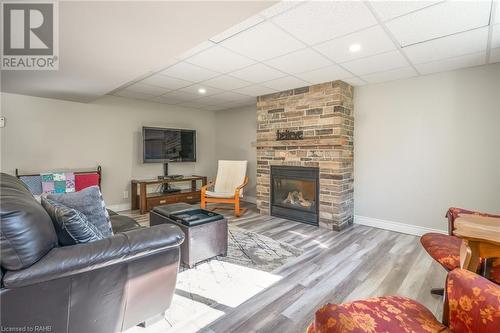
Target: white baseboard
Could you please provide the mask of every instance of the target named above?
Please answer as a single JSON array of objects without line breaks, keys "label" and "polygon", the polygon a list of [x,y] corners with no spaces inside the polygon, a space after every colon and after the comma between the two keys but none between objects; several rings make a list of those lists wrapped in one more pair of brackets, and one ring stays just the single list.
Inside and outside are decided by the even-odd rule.
[{"label": "white baseboard", "polygon": [[444,230],[430,228],[419,226],[406,224],[398,222],[384,220],[368,217],[355,215],[354,219],[354,223],[367,226],[408,234],[413,235],[420,236],[426,233],[432,232],[444,234],[448,234],[448,232]]},{"label": "white baseboard", "polygon": [[112,205],[108,205],[107,208],[116,212],[124,211],[126,210],[130,210],[131,208],[131,204],[127,203],[128,204],[120,204]]}]

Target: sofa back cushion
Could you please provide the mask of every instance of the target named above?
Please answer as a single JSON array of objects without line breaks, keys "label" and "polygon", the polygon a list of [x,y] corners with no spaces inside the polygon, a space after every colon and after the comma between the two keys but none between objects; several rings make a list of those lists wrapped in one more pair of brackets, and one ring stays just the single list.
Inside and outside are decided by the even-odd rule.
[{"label": "sofa back cushion", "polygon": [[60,203],[70,208],[75,209],[85,215],[90,223],[96,226],[104,237],[112,236],[113,234],[110,218],[100,191],[99,186],[91,186],[77,192],[58,194],[51,194],[47,196],[47,199]]},{"label": "sofa back cushion", "polygon": [[42,205],[48,213],[51,218],[59,240],[60,245],[74,245],[78,243],[86,243],[105,238],[99,230],[93,224],[89,222],[86,216],[82,213],[75,209],[70,208],[62,204],[58,203],[46,198],[42,197],[41,200]]},{"label": "sofa back cushion", "polygon": [[28,267],[40,259],[57,245],[57,237],[51,220],[49,216],[42,206],[36,201],[30,192],[23,183],[13,176],[2,173],[0,175],[0,204],[1,232],[0,236],[1,266],[7,270],[19,270]]}]

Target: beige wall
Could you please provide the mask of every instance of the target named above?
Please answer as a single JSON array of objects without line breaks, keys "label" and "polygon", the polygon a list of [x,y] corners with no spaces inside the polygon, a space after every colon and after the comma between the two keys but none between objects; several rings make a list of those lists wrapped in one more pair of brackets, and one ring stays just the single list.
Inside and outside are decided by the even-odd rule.
[{"label": "beige wall", "polygon": [[215,112],[216,126],[215,136],[216,146],[216,159],[233,159],[248,160],[248,167],[247,174],[249,177],[249,184],[246,188],[244,193],[245,197],[244,199],[250,202],[255,202],[256,170],[256,148],[252,146],[252,142],[256,142],[256,132],[257,128],[256,121],[256,106],[249,106],[235,109],[221,111]]},{"label": "beige wall", "polygon": [[108,205],[128,204],[130,199],[124,199],[124,191],[130,191],[130,179],[154,177],[163,174],[163,164],[142,164],[142,156],[141,131],[143,126],[188,128],[197,130],[197,163],[170,163],[170,173],[207,175],[213,177],[216,171],[215,146],[215,117],[213,112],[194,110],[109,96],[106,96],[88,104],[2,93],[1,114],[6,117],[6,127],[1,129],[1,171],[12,174],[17,167],[22,171],[34,171],[38,172],[64,168],[89,168],[100,164],[103,169],[103,195]]},{"label": "beige wall", "polygon": [[500,64],[490,65],[356,88],[354,101],[355,117],[354,159],[355,169],[355,215],[431,228],[446,229],[446,223],[443,217],[448,207],[454,206],[500,213]]}]

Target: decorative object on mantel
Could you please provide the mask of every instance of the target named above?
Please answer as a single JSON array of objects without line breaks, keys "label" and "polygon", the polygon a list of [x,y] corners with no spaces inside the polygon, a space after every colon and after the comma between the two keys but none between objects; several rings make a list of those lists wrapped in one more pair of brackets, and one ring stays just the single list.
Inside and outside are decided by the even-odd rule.
[{"label": "decorative object on mantel", "polygon": [[280,141],[285,140],[302,140],[304,139],[303,132],[302,130],[296,131],[286,130],[282,130],[278,129],[276,132],[276,140]]}]

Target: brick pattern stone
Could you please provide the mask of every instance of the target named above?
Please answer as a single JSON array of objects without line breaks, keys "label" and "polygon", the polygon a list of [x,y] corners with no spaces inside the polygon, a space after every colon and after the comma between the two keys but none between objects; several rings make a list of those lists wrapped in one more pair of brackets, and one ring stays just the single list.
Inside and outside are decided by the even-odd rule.
[{"label": "brick pattern stone", "polygon": [[[257,206],[262,214],[270,214],[270,169],[272,165],[281,165],[315,167],[320,168],[320,226],[339,231],[353,222],[353,140],[354,120],[352,115],[353,105],[353,87],[342,81],[335,81],[289,90],[257,97]],[[276,141],[276,132],[278,130],[303,131],[304,140],[296,140]]]}]

